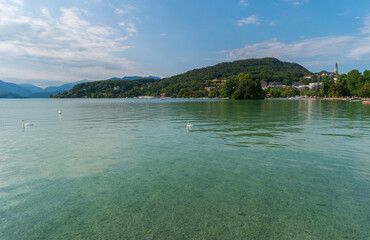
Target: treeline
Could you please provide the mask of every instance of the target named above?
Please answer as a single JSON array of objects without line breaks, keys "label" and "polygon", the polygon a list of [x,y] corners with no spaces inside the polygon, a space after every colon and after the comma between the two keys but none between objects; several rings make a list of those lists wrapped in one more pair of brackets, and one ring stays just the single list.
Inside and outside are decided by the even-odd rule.
[{"label": "treeline", "polygon": [[[212,79],[227,80],[236,90],[239,86],[235,85],[239,73],[248,73],[248,79],[256,83],[260,81],[276,81],[285,84],[290,84],[301,79],[304,75],[311,74],[308,70],[298,64],[279,61],[277,58],[263,58],[261,59],[251,59],[222,63],[209,67],[197,69],[181,74],[172,77],[159,80],[149,79],[144,79],[129,81],[118,80],[90,82],[77,85],[69,91],[50,97],[84,98],[82,97],[93,98],[114,98],[135,97],[143,95],[156,96],[177,97],[181,98],[186,97],[192,97],[196,98],[203,97],[232,97],[227,89],[227,95],[222,88],[222,85],[213,83]],[[239,99],[238,95],[241,91],[235,93],[233,98]],[[205,90],[211,87],[212,91]]]},{"label": "treeline", "polygon": [[338,80],[336,83],[329,81],[327,86],[328,92],[327,91],[328,96],[336,97],[339,96],[351,96],[366,97],[370,97],[370,70],[366,70],[362,73],[357,70],[352,70],[347,74],[343,74],[339,75]]}]

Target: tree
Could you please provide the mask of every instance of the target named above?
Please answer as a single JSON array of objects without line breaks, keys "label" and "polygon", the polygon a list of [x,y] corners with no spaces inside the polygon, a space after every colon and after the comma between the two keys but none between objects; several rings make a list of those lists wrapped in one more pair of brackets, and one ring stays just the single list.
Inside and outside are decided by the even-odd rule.
[{"label": "tree", "polygon": [[365,70],[363,73],[363,79],[365,83],[370,83],[370,70]]},{"label": "tree", "polygon": [[332,84],[328,92],[329,96],[332,97],[337,97],[348,96],[349,92],[348,88],[341,82],[337,82],[337,83]]},{"label": "tree", "polygon": [[218,97],[218,93],[217,89],[215,90],[213,90],[208,93],[208,97],[210,98],[214,98]]},{"label": "tree", "polygon": [[231,97],[235,90],[237,86],[237,84],[234,78],[230,78],[232,79],[229,79],[224,83],[222,91],[222,96],[225,97]]},{"label": "tree", "polygon": [[333,78],[323,77],[321,81],[322,85],[321,90],[321,95],[323,96],[327,96],[328,94],[328,92],[331,86],[334,82]]},{"label": "tree", "polygon": [[270,93],[273,98],[277,98],[280,97],[280,91],[278,89],[272,88],[270,89]]},{"label": "tree", "polygon": [[361,88],[363,84],[361,84],[362,77],[361,73],[357,70],[352,70],[348,73],[347,78],[347,87],[349,90],[351,95],[357,95],[358,86],[359,87]]},{"label": "tree", "polygon": [[359,96],[362,97],[370,97],[370,82],[367,82],[359,91]]},{"label": "tree", "polygon": [[232,96],[233,99],[263,99],[264,97],[264,93],[258,80],[252,80],[249,74],[241,73],[237,76],[236,83],[237,81],[237,87]]}]

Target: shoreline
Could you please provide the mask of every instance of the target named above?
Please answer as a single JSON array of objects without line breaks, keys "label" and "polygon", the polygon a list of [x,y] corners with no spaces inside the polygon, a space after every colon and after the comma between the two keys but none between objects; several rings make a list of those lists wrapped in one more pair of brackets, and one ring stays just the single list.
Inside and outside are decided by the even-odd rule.
[{"label": "shoreline", "polygon": [[[265,100],[332,100],[347,101],[351,101],[352,98],[348,97],[337,97],[339,98],[331,97],[302,97],[298,98],[290,97],[286,97],[282,98],[265,98]],[[355,98],[358,99],[360,101],[370,101],[370,98]]]}]

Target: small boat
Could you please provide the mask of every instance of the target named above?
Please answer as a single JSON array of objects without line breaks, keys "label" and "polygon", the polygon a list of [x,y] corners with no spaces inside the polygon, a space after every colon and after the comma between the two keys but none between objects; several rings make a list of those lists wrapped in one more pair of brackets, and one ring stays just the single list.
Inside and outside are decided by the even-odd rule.
[{"label": "small boat", "polygon": [[354,102],[358,102],[362,100],[359,98],[351,98],[350,101]]},{"label": "small boat", "polygon": [[363,104],[370,104],[370,101],[362,101]]}]

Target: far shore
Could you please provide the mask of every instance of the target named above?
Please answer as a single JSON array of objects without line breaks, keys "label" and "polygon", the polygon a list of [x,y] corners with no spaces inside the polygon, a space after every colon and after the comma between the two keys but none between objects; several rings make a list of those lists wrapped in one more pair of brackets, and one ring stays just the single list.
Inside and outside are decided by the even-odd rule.
[{"label": "far shore", "polygon": [[[269,97],[271,98],[266,98],[263,100],[333,100],[348,101],[356,99],[356,100],[363,101],[370,101],[370,98],[350,97],[336,97],[338,98],[332,97],[307,97],[301,96],[303,97],[285,97],[275,98]],[[163,99],[161,100],[170,99],[213,99],[228,100],[232,100],[229,98],[223,98],[219,97],[213,98],[204,97],[196,98],[178,98],[164,97],[144,96],[141,96],[137,97],[133,97],[133,99],[137,98],[142,99]]]},{"label": "far shore", "polygon": [[348,97],[341,97],[337,98],[331,97],[301,97],[297,98],[293,97],[286,97],[282,98],[265,98],[265,100],[337,100],[346,101],[350,101],[350,100],[355,98],[360,100],[361,101],[370,101],[370,98],[362,98],[352,97],[354,98]]}]

